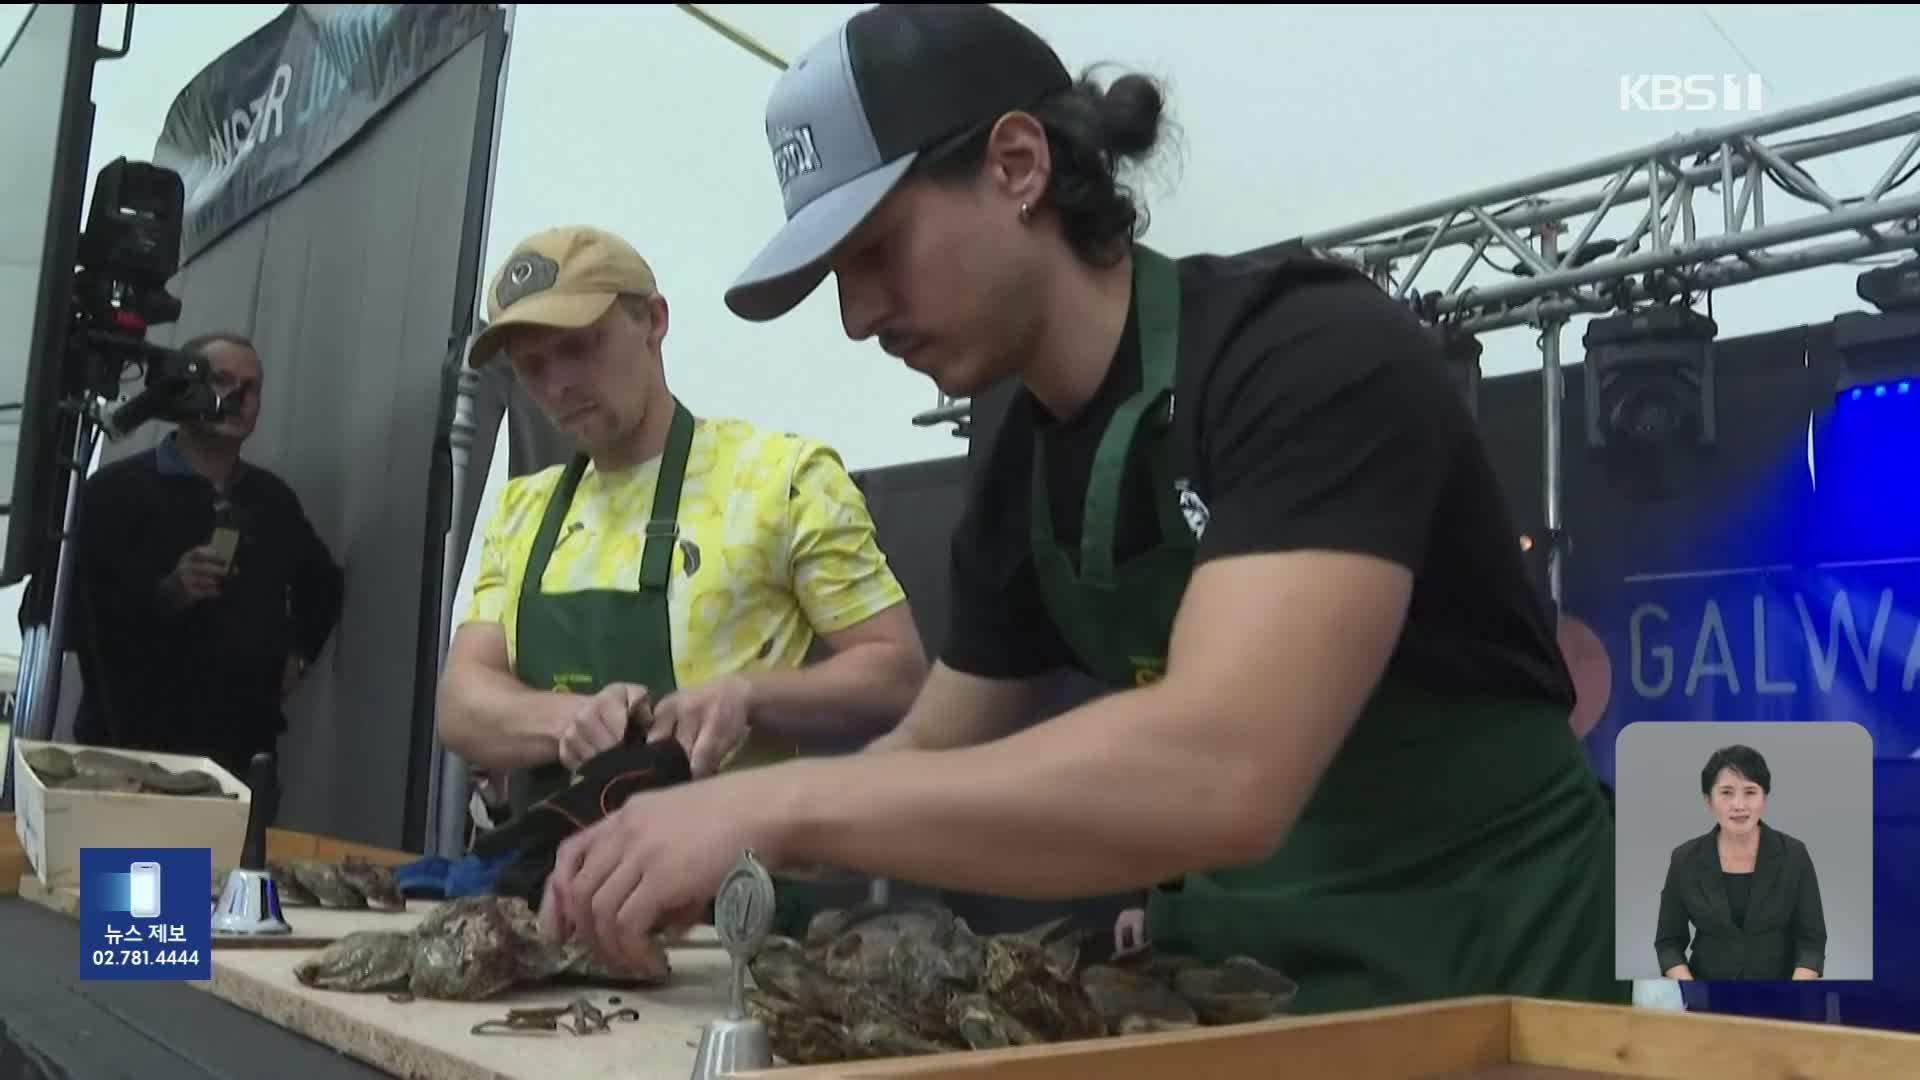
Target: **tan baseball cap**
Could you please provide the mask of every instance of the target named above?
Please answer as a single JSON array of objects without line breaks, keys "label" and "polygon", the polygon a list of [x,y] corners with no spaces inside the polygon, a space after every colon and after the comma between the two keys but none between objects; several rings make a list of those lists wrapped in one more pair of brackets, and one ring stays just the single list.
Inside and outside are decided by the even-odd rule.
[{"label": "tan baseball cap", "polygon": [[571,329],[587,326],[601,318],[622,293],[648,297],[656,292],[656,280],[648,263],[623,238],[589,225],[547,229],[527,237],[516,246],[488,286],[487,326],[475,341],[468,357],[473,367],[484,366],[497,356],[505,330],[525,325]]}]

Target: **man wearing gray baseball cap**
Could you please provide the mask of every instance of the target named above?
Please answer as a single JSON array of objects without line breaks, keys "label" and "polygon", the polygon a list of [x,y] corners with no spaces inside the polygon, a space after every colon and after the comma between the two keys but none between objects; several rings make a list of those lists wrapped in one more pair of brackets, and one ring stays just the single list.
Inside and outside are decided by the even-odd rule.
[{"label": "man wearing gray baseball cap", "polygon": [[[799,59],[775,86],[765,121],[788,220],[726,296],[737,315],[763,321],[789,311],[832,274],[845,327],[961,397],[1013,382],[1012,404],[978,449],[967,509],[952,541],[951,621],[939,662],[903,724],[859,756],[786,764],[643,795],[563,848],[542,911],[550,932],[588,934],[612,953],[640,949],[653,926],[685,919],[746,847],[775,864],[819,862],[936,887],[1044,899],[1147,889],[1145,935],[1156,948],[1214,959],[1248,954],[1298,980],[1294,1012],[1319,1012],[1482,993],[1627,1002],[1631,991],[1613,978],[1613,822],[1568,718],[1576,697],[1484,446],[1429,327],[1358,271],[1289,242],[1238,255],[1169,257],[1138,241],[1144,216],[1120,173],[1159,143],[1163,95],[1151,79],[1075,80],[1040,38],[991,5],[885,5],[858,13]],[[1065,666],[1096,676],[1114,692],[1021,731],[1010,731],[1035,678]]]}]

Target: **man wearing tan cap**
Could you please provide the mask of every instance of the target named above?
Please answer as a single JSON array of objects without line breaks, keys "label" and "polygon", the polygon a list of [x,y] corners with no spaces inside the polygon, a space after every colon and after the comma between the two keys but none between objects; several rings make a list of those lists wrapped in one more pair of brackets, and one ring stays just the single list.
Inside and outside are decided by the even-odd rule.
[{"label": "man wearing tan cap", "polygon": [[[446,745],[479,769],[531,771],[520,805],[558,791],[585,760],[620,743],[631,723],[683,743],[696,775],[796,756],[803,741],[881,732],[903,715],[920,686],[927,664],[903,591],[878,546],[866,503],[833,450],[819,442],[730,419],[695,418],[668,388],[661,354],[670,314],[649,266],[624,240],[596,228],[574,227],[539,232],[516,246],[488,288],[489,324],[473,345],[469,361],[478,367],[504,355],[530,399],[579,450],[570,463],[508,481],[484,534],[471,608],[454,636],[441,684],[439,729]],[[818,637],[832,655],[815,665],[803,664]]]}]

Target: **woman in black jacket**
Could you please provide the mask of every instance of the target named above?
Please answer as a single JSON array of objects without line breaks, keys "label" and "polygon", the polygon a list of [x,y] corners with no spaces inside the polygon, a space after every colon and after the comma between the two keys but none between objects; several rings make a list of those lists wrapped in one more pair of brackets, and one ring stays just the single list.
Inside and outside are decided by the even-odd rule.
[{"label": "woman in black jacket", "polygon": [[1763,757],[1750,747],[1736,745],[1714,752],[1701,773],[1702,794],[1716,822],[1713,829],[1674,848],[1662,893],[1654,944],[1661,970],[1668,978],[1714,980],[1819,979],[1824,968],[1827,933],[1816,872],[1804,843],[1762,822],[1772,777]]}]

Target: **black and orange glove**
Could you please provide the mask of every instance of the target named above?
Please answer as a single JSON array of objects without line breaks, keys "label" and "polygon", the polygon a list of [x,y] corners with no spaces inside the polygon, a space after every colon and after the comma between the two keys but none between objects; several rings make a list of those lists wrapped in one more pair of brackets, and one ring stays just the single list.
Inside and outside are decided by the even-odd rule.
[{"label": "black and orange glove", "polygon": [[573,784],[529,808],[523,815],[479,839],[473,853],[487,859],[516,856],[497,878],[492,891],[496,895],[521,897],[537,908],[560,845],[567,837],[592,825],[616,811],[634,794],[687,782],[692,778],[687,752],[674,740],[646,744],[640,737],[590,759]]}]

